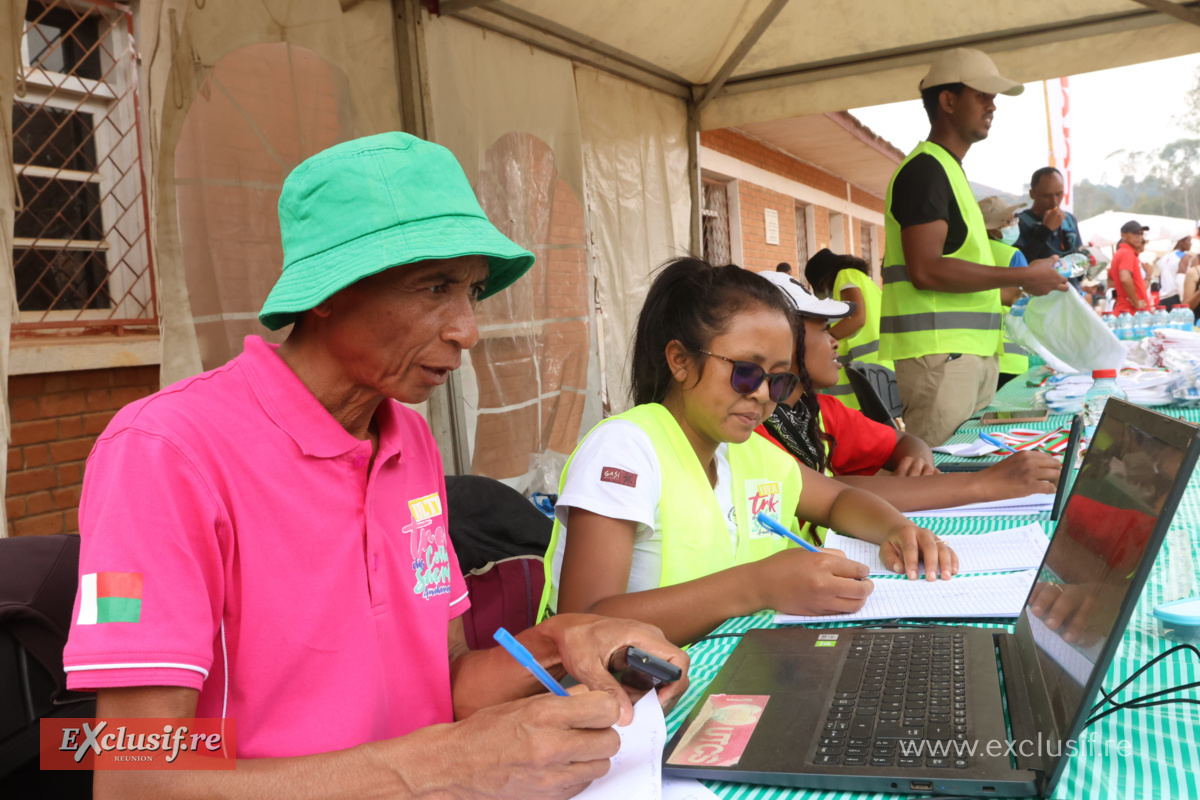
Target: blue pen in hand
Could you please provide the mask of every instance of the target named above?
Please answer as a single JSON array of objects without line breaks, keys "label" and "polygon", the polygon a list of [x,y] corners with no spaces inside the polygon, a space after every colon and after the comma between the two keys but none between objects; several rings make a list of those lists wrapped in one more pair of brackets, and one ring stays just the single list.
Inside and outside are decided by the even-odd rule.
[{"label": "blue pen in hand", "polygon": [[501,646],[520,664],[526,668],[549,691],[561,697],[568,697],[569,693],[540,665],[529,651],[522,645],[505,629],[501,626],[494,635],[494,639]]},{"label": "blue pen in hand", "polygon": [[988,443],[1001,448],[1012,454],[1015,454],[1019,451],[995,437],[984,432],[980,432],[979,437]]},{"label": "blue pen in hand", "polygon": [[820,549],[805,541],[769,516],[764,512],[759,512],[756,517],[757,521],[766,528],[779,535],[786,537],[810,552],[821,553]]}]

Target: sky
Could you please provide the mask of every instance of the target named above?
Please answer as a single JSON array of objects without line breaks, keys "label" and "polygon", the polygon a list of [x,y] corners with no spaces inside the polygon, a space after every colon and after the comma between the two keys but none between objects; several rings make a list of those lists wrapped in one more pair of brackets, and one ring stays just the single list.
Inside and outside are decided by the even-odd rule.
[{"label": "sky", "polygon": [[[1122,179],[1120,151],[1151,150],[1187,135],[1173,119],[1182,114],[1183,97],[1194,82],[1200,63],[1200,53],[1186,56],[1113,69],[1070,76],[1071,108],[1070,130],[1074,183],[1087,179],[1094,183],[1117,183]],[[971,147],[963,166],[970,180],[1021,196],[1033,170],[1049,163],[1045,100],[1041,82],[1027,83],[1025,92],[1018,97],[997,96],[995,116],[989,138]],[[928,121],[919,99],[904,102],[850,110],[858,119],[906,153],[929,133]]]}]

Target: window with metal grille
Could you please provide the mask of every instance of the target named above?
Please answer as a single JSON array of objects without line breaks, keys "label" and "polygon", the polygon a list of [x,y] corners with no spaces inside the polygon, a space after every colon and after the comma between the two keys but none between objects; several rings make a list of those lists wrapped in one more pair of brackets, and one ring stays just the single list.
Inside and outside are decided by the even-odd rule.
[{"label": "window with metal grille", "polygon": [[132,12],[124,7],[102,0],[28,0],[21,52],[22,67],[13,104],[13,154],[18,183],[13,256],[20,316],[18,328],[63,328],[87,326],[155,325],[157,320],[148,232],[149,212],[141,156]]},{"label": "window with metal grille", "polygon": [[703,208],[702,212],[703,238],[703,256],[711,265],[722,266],[731,263],[728,192],[726,184],[713,181],[703,181]]},{"label": "window with metal grille", "polygon": [[795,203],[795,212],[796,242],[798,272],[802,274],[809,258],[808,225],[808,207],[801,203]]}]

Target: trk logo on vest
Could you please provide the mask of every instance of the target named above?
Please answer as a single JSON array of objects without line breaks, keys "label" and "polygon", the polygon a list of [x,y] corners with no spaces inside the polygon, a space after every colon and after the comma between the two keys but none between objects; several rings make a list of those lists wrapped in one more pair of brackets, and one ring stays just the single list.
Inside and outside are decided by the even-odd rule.
[{"label": "trk logo on vest", "polygon": [[401,529],[410,535],[410,551],[415,580],[412,592],[427,599],[451,592],[450,562],[446,542],[447,538],[439,493],[435,493],[412,500],[408,503],[413,521]]},{"label": "trk logo on vest", "polygon": [[779,482],[760,479],[745,480],[745,489],[749,519],[749,538],[753,539],[762,538],[773,538],[775,534],[756,520],[758,513],[763,512],[776,521],[782,523],[782,490]]}]

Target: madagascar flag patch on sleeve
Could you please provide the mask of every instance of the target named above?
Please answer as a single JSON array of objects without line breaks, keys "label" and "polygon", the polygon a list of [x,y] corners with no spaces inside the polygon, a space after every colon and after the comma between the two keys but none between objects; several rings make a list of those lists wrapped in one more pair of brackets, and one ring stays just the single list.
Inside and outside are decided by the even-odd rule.
[{"label": "madagascar flag patch on sleeve", "polygon": [[142,602],[143,573],[109,572],[82,574],[80,588],[81,596],[79,614],[75,624],[79,625],[117,622],[139,622]]}]

